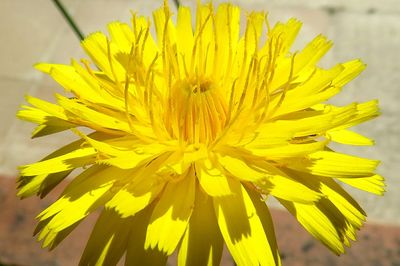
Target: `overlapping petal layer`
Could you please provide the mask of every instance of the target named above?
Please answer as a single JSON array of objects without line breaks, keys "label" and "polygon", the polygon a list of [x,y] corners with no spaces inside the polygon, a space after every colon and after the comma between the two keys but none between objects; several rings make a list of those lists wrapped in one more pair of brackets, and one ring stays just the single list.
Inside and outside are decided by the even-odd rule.
[{"label": "overlapping petal layer", "polygon": [[[55,248],[89,213],[103,209],[82,256],[80,265],[115,265],[125,253],[125,265],[164,265],[169,255],[179,248],[178,265],[219,265],[224,241],[238,265],[279,265],[280,261],[272,221],[265,201],[269,195],[277,198],[311,234],[338,255],[344,252],[343,244],[348,246],[365,219],[365,212],[338,183],[342,182],[365,191],[381,195],[384,190],[384,178],[374,173],[379,161],[334,152],[328,145],[332,142],[354,145],[370,145],[374,142],[348,128],[378,116],[377,100],[338,107],[325,103],[366,67],[360,60],[353,60],[324,70],[316,65],[333,44],[324,37],[319,35],[300,51],[289,52],[302,24],[294,18],[271,27],[264,12],[248,13],[245,31],[240,31],[240,8],[231,4],[222,4],[215,8],[212,4],[198,5],[193,28],[191,11],[185,7],[180,7],[175,21],[166,1],[164,6],[154,12],[155,38],[151,35],[151,24],[148,19],[134,15],[130,24],[115,22],[108,25],[109,36],[99,32],[90,35],[82,42],[82,46],[91,59],[66,65],[39,63],[36,68],[49,75],[74,97],[56,95],[56,104],[29,96],[27,102],[18,113],[18,117],[37,124],[32,136],[39,137],[70,129],[79,139],[56,151],[38,162],[20,167],[19,196],[45,195],[76,168],[84,169],[67,187],[59,199],[40,214],[37,232],[44,247]],[[91,134],[83,134],[80,126],[92,130]]]}]

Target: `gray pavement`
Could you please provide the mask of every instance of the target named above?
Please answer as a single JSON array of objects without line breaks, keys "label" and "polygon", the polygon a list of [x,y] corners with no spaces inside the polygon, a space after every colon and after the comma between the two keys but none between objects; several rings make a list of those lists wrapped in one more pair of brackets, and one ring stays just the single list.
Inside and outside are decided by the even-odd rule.
[{"label": "gray pavement", "polygon": [[[382,198],[352,190],[352,194],[360,201],[367,211],[371,221],[400,225],[400,210],[399,206],[400,194],[399,164],[400,136],[400,56],[400,0],[340,0],[336,1],[292,0],[238,0],[230,2],[240,4],[244,9],[269,10],[271,21],[284,20],[294,16],[303,21],[304,26],[294,47],[299,48],[321,32],[334,41],[334,47],[321,63],[324,66],[331,66],[337,63],[359,57],[368,64],[367,70],[357,79],[347,86],[333,101],[339,105],[379,98],[383,116],[373,121],[357,127],[357,131],[375,139],[377,146],[365,148],[337,146],[342,151],[382,160],[379,172],[387,179],[387,194]],[[15,114],[25,94],[32,94],[47,99],[52,99],[52,93],[62,91],[52,80],[33,69],[32,65],[37,62],[69,63],[70,59],[84,57],[78,41],[57,11],[50,0],[0,0],[0,81],[0,116],[1,120],[0,133],[0,174],[14,177],[18,174],[15,166],[36,161],[73,136],[64,133],[43,139],[32,140],[28,139],[33,126],[15,119]],[[129,22],[130,8],[140,14],[151,15],[152,10],[161,5],[162,1],[116,0],[63,0],[65,5],[85,33],[106,29],[106,23],[115,20]],[[195,6],[195,1],[181,1],[186,5]],[[213,1],[217,4],[223,1]]]}]

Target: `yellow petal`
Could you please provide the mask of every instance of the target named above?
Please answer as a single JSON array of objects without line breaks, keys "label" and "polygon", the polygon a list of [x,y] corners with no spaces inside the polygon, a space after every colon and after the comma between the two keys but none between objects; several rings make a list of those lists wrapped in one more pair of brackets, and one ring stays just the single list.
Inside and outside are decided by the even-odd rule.
[{"label": "yellow petal", "polygon": [[46,124],[38,125],[32,133],[32,138],[40,137],[60,132],[64,131],[71,128],[75,128],[77,126],[74,124],[66,122],[56,119],[54,120],[50,118]]},{"label": "yellow petal", "polygon": [[135,176],[129,177],[133,179],[128,186],[119,190],[115,195],[105,206],[108,208],[112,208],[123,218],[135,215],[135,214],[143,209],[151,203],[160,193],[164,186],[164,182],[157,180],[156,176],[149,176],[144,173],[140,172]]},{"label": "yellow petal", "polygon": [[41,124],[45,122],[47,116],[48,118],[49,114],[41,110],[30,106],[22,105],[21,107],[22,109],[17,112],[17,117],[20,119],[38,124]]},{"label": "yellow petal", "polygon": [[178,10],[177,23],[176,31],[179,38],[177,38],[177,51],[181,51],[181,55],[178,55],[178,58],[182,64],[185,64],[186,66],[190,66],[192,58],[192,52],[194,41],[193,33],[191,16],[190,9],[186,7],[180,6]]},{"label": "yellow petal", "polygon": [[[110,81],[110,79],[101,72],[90,70],[88,65],[83,66],[74,60],[72,60],[71,64],[74,68],[75,71],[86,85],[82,87],[74,87],[73,93],[87,104],[91,104],[91,108],[100,108],[105,106],[110,109],[116,109],[121,111],[125,111],[124,101],[123,96],[120,90],[120,87]],[[89,64],[85,61],[82,61],[86,64]]]},{"label": "yellow petal", "polygon": [[55,232],[46,226],[48,222],[51,218],[47,218],[49,219],[39,221],[39,222],[36,228],[35,227],[34,235],[36,235],[40,232],[39,236],[38,237],[38,241],[42,241],[43,240],[42,244],[42,248],[48,248],[49,250],[50,251],[56,247],[62,241],[79,225],[79,222],[76,223],[66,228],[59,232]]},{"label": "yellow petal", "polygon": [[[312,188],[320,190],[325,197],[313,205],[307,206],[303,204],[292,203],[280,200],[282,204],[286,207],[313,236],[320,240],[337,254],[344,253],[343,244],[350,246],[349,240],[355,240],[356,232],[362,225],[365,220],[366,215],[364,211],[358,204],[344,189],[331,179],[293,171],[291,175],[295,176],[297,180]],[[326,227],[322,228],[324,223],[326,223]],[[318,219],[322,221],[312,221]]]},{"label": "yellow petal", "polygon": [[230,74],[230,67],[233,62],[235,53],[237,48],[240,30],[240,8],[236,6],[227,3],[223,3],[218,6],[217,11],[215,15],[215,34],[217,45],[217,51],[215,54],[215,63],[221,65],[227,66],[227,69],[225,70],[221,67],[216,67],[214,75],[218,80],[221,76]]},{"label": "yellow petal", "polygon": [[[332,85],[331,81],[340,74],[344,69],[341,65],[338,65],[329,70],[320,70],[316,71],[313,77],[302,84],[298,85],[292,90],[287,91],[284,98],[282,99],[281,93],[285,93],[283,91],[271,100],[270,106],[271,107],[269,116],[278,116],[305,109],[328,99],[339,92],[340,88]],[[299,99],[303,99],[300,102]]]},{"label": "yellow petal", "polygon": [[65,230],[73,226],[99,207],[104,205],[114,193],[112,187],[116,179],[124,177],[127,172],[118,171],[118,169],[107,167],[91,167],[80,175],[70,183],[64,191],[59,199],[38,215],[38,218],[46,223],[40,225],[41,229],[38,239],[44,241],[43,246],[51,245],[51,240],[55,238]]},{"label": "yellow petal", "polygon": [[331,179],[322,179],[321,182],[321,191],[336,207],[339,211],[354,228],[355,229],[360,229],[362,225],[365,220],[366,214],[360,206],[344,189]]},{"label": "yellow petal", "polygon": [[74,60],[71,63],[72,66],[61,65],[57,64],[46,64],[42,63],[35,65],[36,68],[49,73],[55,81],[56,81],[65,88],[64,89],[72,93],[79,98],[84,100],[85,104],[93,103],[93,107],[106,106],[111,109],[116,109],[125,112],[125,108],[124,103],[121,98],[115,97],[116,95],[120,96],[120,92],[116,91],[116,86],[110,86],[97,76],[85,69]]},{"label": "yellow petal", "polygon": [[196,162],[196,175],[198,179],[201,186],[208,195],[213,196],[222,196],[232,194],[231,186],[232,182],[232,178],[226,175],[220,170],[214,166],[210,160],[206,160],[202,161]]},{"label": "yellow petal", "polygon": [[161,158],[167,157],[170,153],[167,146],[157,143],[146,145],[141,145],[134,149],[123,149],[116,147],[104,142],[96,142],[93,140],[89,140],[95,149],[109,157],[110,158],[104,159],[96,161],[102,164],[112,165],[122,169],[131,169],[136,167],[142,164],[150,161],[156,158]]},{"label": "yellow petal", "polygon": [[317,190],[313,190],[309,188],[300,182],[287,176],[279,175],[273,175],[263,181],[257,183],[258,186],[266,192],[277,198],[284,199],[290,201],[297,202],[305,204],[315,204],[323,195]]},{"label": "yellow petal", "polygon": [[266,149],[272,147],[277,147],[281,145],[285,145],[294,138],[307,137],[313,135],[318,135],[329,130],[334,129],[343,124],[352,120],[357,111],[357,104],[350,104],[350,105],[338,108],[328,105],[321,106],[320,108],[312,111],[301,111],[285,115],[279,120],[273,122],[260,125],[253,137],[253,139],[249,138],[252,136],[247,137],[248,141],[244,143],[246,148],[251,149]]},{"label": "yellow petal", "polygon": [[199,189],[196,189],[196,197],[194,205],[195,206],[189,222],[188,227],[182,240],[178,256],[178,265],[219,265],[221,260],[223,245],[223,239],[219,230],[213,207],[212,197],[210,197]]},{"label": "yellow petal", "polygon": [[32,132],[32,138],[39,137],[63,131],[70,128],[76,127],[76,124],[65,121],[67,118],[65,114],[63,109],[58,106],[44,101],[30,96],[26,99],[38,108],[34,107],[23,105],[21,110],[17,111],[17,117],[24,120],[38,124],[37,128]]},{"label": "yellow petal", "polygon": [[76,168],[93,163],[96,158],[96,150],[90,147],[84,148],[77,148],[72,151],[59,156],[48,159],[35,163],[27,165],[20,166],[21,175],[26,176],[39,175],[44,174],[55,173],[64,171]]},{"label": "yellow petal", "polygon": [[19,187],[19,191],[17,192],[17,196],[21,198],[21,199],[32,196],[35,194],[42,198],[47,195],[50,191],[72,172],[72,170],[68,170],[66,171],[49,174],[44,174],[33,176],[34,177],[29,176],[25,176],[20,179],[18,187]]},{"label": "yellow petal", "polygon": [[97,32],[91,34],[84,39],[81,44],[86,52],[100,69],[104,71],[107,76],[114,81],[119,82],[125,80],[125,72],[123,66],[115,59],[116,49],[114,49],[115,46],[109,43],[106,36],[103,33]]},{"label": "yellow petal", "polygon": [[56,117],[63,120],[68,120],[68,118],[66,114],[65,115],[65,110],[60,106],[40,99],[32,96],[27,95],[26,97],[26,101],[35,107],[47,113],[52,116]]},{"label": "yellow petal", "polygon": [[151,216],[146,236],[145,248],[157,249],[169,255],[172,254],[182,237],[185,231],[193,209],[195,194],[195,183],[194,174],[190,170],[189,173],[182,181],[168,183],[155,208]]},{"label": "yellow petal", "polygon": [[261,36],[262,33],[265,20],[265,14],[262,12],[251,12],[247,17],[246,29],[244,34],[245,36],[245,48],[249,55],[256,53],[259,48],[259,40]]},{"label": "yellow petal", "polygon": [[[18,186],[19,190],[17,195],[21,197],[27,197],[32,195],[36,193],[40,194],[42,193],[47,194],[42,191],[47,190],[47,186],[52,187],[51,183],[58,183],[72,170],[68,171],[61,172],[54,174],[50,174],[46,173],[33,176],[26,176],[22,174],[21,175],[18,180]],[[67,145],[59,149],[47,156],[40,161],[42,161],[63,155],[64,155],[79,148],[82,143],[82,140],[78,140]],[[58,182],[55,182],[56,179]]]},{"label": "yellow petal", "polygon": [[221,232],[227,246],[237,265],[280,265],[279,257],[275,239],[274,231],[267,207],[262,202],[259,196],[253,192],[244,188],[242,184],[236,182],[233,190],[235,194],[228,196],[214,198],[214,206],[216,215]]},{"label": "yellow petal", "polygon": [[194,147],[194,145],[188,145],[183,151],[181,150],[175,151],[168,159],[165,163],[167,168],[173,169],[178,175],[185,173],[189,167],[191,167],[193,163],[197,162],[195,161],[200,161],[208,158],[208,149],[204,146],[206,145],[202,145],[199,147]]},{"label": "yellow petal", "polygon": [[[82,79],[82,78],[76,71],[73,66],[56,64],[47,64],[43,63],[36,65],[36,69],[50,69],[49,74],[52,78],[62,86],[66,91],[74,93],[76,95],[83,96],[84,99],[88,96],[92,96],[92,97],[88,97],[88,100],[92,98],[94,94],[90,94],[86,93],[94,90]],[[72,64],[77,64],[74,60]]]},{"label": "yellow petal", "polygon": [[[272,29],[269,24],[267,20],[268,34],[266,44],[261,48],[260,52],[262,56],[267,56],[271,58],[267,61],[273,60],[277,61],[275,68],[273,71],[274,73],[270,86],[272,90],[279,88],[287,82],[291,67],[291,60],[288,56],[289,50],[295,39],[302,25],[302,23],[296,19],[292,18],[285,23],[277,22]],[[294,70],[294,75],[296,76],[300,70],[304,67],[297,63],[296,62]],[[265,62],[266,65],[270,64],[269,62]],[[272,66],[271,68],[269,72],[271,72]]]},{"label": "yellow petal", "polygon": [[304,70],[308,67],[312,67],[329,51],[332,46],[332,42],[328,40],[325,36],[319,35],[310,42],[306,46],[296,57],[296,63],[294,66],[294,73],[298,73],[302,70]]},{"label": "yellow petal", "polygon": [[333,84],[340,87],[344,86],[346,84],[352,80],[360,74],[366,67],[366,65],[360,60],[357,59],[341,64],[344,67],[344,71],[334,79]]},{"label": "yellow petal", "polygon": [[[335,219],[339,221],[340,216],[337,209],[327,200],[321,201],[316,205],[309,205],[292,202],[281,200],[279,200],[284,207],[289,210],[292,214],[309,233],[319,240],[336,254],[340,254],[344,253],[344,249],[341,238],[344,238],[339,233],[337,227],[340,226],[344,226],[343,224],[335,223]],[[333,215],[329,215],[332,211]]]},{"label": "yellow petal", "polygon": [[[268,35],[271,39],[273,35],[274,37],[275,38],[281,38],[281,53],[282,55],[286,55],[294,41],[299,32],[301,28],[302,24],[301,22],[294,18],[290,18],[286,23],[278,22],[276,23],[272,29],[269,29],[270,31]],[[275,77],[279,79],[279,76],[289,76],[282,73],[278,73],[280,74]]]},{"label": "yellow petal", "polygon": [[[285,125],[278,124],[280,121],[276,122],[268,123],[259,126],[259,128],[247,135],[242,137],[243,133],[241,132],[236,135],[231,134],[227,136],[230,137],[236,142],[229,142],[227,143],[233,146],[240,146],[245,145],[245,147],[265,148],[266,147],[280,145],[284,144],[293,137],[296,131],[292,128]],[[237,139],[242,139],[238,144]]]},{"label": "yellow petal", "polygon": [[[116,156],[129,155],[125,153],[131,151],[131,146],[141,144],[140,140],[139,143],[136,138],[133,138],[125,140],[124,137],[119,137],[107,136],[107,138],[100,139],[96,139],[86,135],[78,130],[74,130],[74,132],[85,140],[87,144],[91,146],[96,149],[100,153],[102,153],[108,156]],[[133,141],[129,144],[129,140]]]},{"label": "yellow petal", "polygon": [[[247,187],[244,187],[250,198],[253,204],[257,214],[262,224],[268,242],[268,246],[271,251],[273,259],[276,264],[270,264],[278,266],[282,264],[281,263],[278,247],[276,240],[276,237],[274,229],[274,225],[267,205],[265,202],[257,192]],[[264,265],[261,262],[260,265]],[[267,255],[269,255],[269,250]],[[272,259],[270,257],[268,260]]]},{"label": "yellow petal", "polygon": [[[41,197],[43,197],[60,182],[73,170],[71,169],[65,171],[53,173],[47,173],[40,174],[33,176],[26,176],[21,173],[21,175],[18,180],[18,186],[19,190],[18,192],[18,196],[23,197],[27,197],[35,194],[35,193]],[[61,156],[69,154],[74,151],[81,148],[83,142],[82,138],[69,144],[55,151],[44,158],[40,161],[46,161],[53,158],[57,158]],[[101,138],[103,137],[100,133],[96,132],[89,135],[94,138]]]},{"label": "yellow petal", "polygon": [[304,172],[308,172],[315,175],[325,176],[335,178],[340,178],[363,177],[372,175],[379,163],[379,161],[349,155],[336,152],[324,151],[318,151],[307,156],[307,162],[303,159],[296,160],[292,159],[286,167]]},{"label": "yellow petal", "polygon": [[98,110],[94,110],[83,104],[73,99],[69,99],[60,95],[57,95],[58,102],[65,110],[69,112],[68,116],[70,120],[75,121],[79,121],[79,123],[93,129],[106,131],[107,129],[124,131],[125,132],[132,132],[127,122],[123,120],[119,117],[112,116]]},{"label": "yellow petal", "polygon": [[380,114],[379,110],[378,101],[376,100],[370,100],[372,101],[363,102],[365,103],[356,104],[356,113],[347,123],[343,123],[343,124],[337,127],[337,129],[342,129],[350,127],[364,122],[374,118],[378,116]]},{"label": "yellow petal", "polygon": [[[226,3],[221,3],[218,7],[215,17],[216,29],[216,35],[218,39],[218,46],[222,47],[226,46],[226,42],[228,42],[228,50],[235,51],[236,46],[239,38],[240,28],[240,8],[234,5]],[[225,51],[220,50],[224,53]]]},{"label": "yellow petal", "polygon": [[54,216],[47,226],[58,232],[59,231],[79,220],[85,217],[93,210],[105,203],[115,192],[110,189],[116,180],[129,174],[130,172],[111,167],[97,166],[92,166],[92,167],[84,171],[67,186],[58,200],[37,216],[42,220]]},{"label": "yellow petal", "polygon": [[385,191],[385,186],[384,179],[382,176],[378,175],[371,175],[373,176],[368,176],[356,178],[338,178],[338,180],[351,186],[365,191],[379,195],[383,195]]},{"label": "yellow petal", "polygon": [[[153,12],[153,18],[154,20],[157,37],[158,44],[160,48],[164,46],[164,41],[167,42],[172,42],[168,44],[175,43],[176,39],[176,29],[173,24],[171,20],[171,12],[167,4],[165,6],[160,8]],[[167,44],[166,42],[165,45]]]},{"label": "yellow petal", "polygon": [[116,265],[125,251],[126,250],[129,234],[132,228],[131,224],[133,220],[129,219],[124,219],[118,216],[118,214],[111,210],[103,210],[98,219],[93,229],[80,260],[79,265]]},{"label": "yellow petal", "polygon": [[356,230],[359,229],[365,218],[361,212],[362,210],[351,198],[349,199],[344,198],[339,194],[335,192],[336,194],[329,193],[328,198],[321,199],[316,205],[307,205],[280,200],[280,201],[296,218],[305,228],[312,235],[319,240],[331,250],[338,255],[345,252],[343,244],[350,246],[349,240],[355,240],[356,234]]},{"label": "yellow petal", "polygon": [[134,44],[134,35],[131,29],[128,24],[119,22],[113,22],[109,24],[108,25],[108,30],[110,34],[111,38],[111,41],[116,44],[116,47],[122,51],[120,52],[128,53],[129,55],[131,48],[132,44]]},{"label": "yellow petal", "polygon": [[342,130],[334,130],[328,131],[326,135],[327,135],[330,140],[340,143],[350,145],[374,145],[374,141],[362,135],[355,132],[348,130],[344,129]]},{"label": "yellow petal", "polygon": [[256,182],[260,180],[265,178],[267,175],[263,170],[264,169],[258,169],[254,166],[250,166],[249,163],[237,158],[235,158],[226,154],[223,155],[222,155],[218,158],[218,162],[232,175],[241,180],[246,181]]},{"label": "yellow petal", "polygon": [[274,160],[278,160],[282,158],[298,157],[302,157],[307,155],[311,153],[323,150],[326,145],[327,145],[328,141],[315,141],[315,142],[300,144],[291,144],[289,143],[285,145],[279,146],[275,148],[257,149],[248,149],[252,154]]},{"label": "yellow petal", "polygon": [[219,158],[219,161],[224,168],[231,174],[239,179],[252,182],[269,194],[289,200],[308,204],[316,202],[322,195],[317,189],[313,190],[307,187],[300,182],[290,177],[277,168],[263,160],[254,160],[252,161],[248,159],[246,162],[230,156],[224,156]]},{"label": "yellow petal", "polygon": [[154,208],[154,203],[152,205],[146,208],[142,211],[132,217],[131,229],[129,233],[129,237],[125,261],[125,266],[138,265],[165,266],[168,258],[167,254],[163,252],[156,248],[145,248],[144,243],[145,243],[146,233],[148,229],[150,218]]}]

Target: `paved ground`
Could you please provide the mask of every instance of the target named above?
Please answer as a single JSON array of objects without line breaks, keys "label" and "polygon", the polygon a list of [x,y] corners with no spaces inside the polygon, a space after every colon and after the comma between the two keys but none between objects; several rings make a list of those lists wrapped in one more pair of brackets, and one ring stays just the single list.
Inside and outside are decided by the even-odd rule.
[{"label": "paved ground", "polygon": [[[246,9],[268,9],[273,21],[286,19],[294,16],[305,22],[299,39],[295,46],[300,47],[317,34],[324,33],[335,42],[335,47],[321,63],[326,66],[357,57],[362,58],[368,65],[367,71],[345,89],[343,93],[334,99],[335,103],[342,104],[376,98],[380,100],[383,115],[377,120],[358,127],[359,132],[376,139],[377,145],[371,148],[338,148],[348,152],[382,160],[379,172],[386,177],[388,186],[386,196],[381,198],[354,191],[352,193],[368,211],[370,224],[378,224],[382,227],[367,226],[366,232],[386,228],[391,232],[398,232],[396,228],[400,225],[399,191],[400,155],[400,106],[397,101],[400,100],[400,4],[399,0],[339,0],[335,1],[293,0],[237,0],[231,2],[240,4]],[[0,88],[0,175],[4,176],[1,181],[10,185],[17,174],[15,166],[35,161],[69,138],[68,134],[31,141],[29,137],[32,126],[15,119],[15,113],[21,103],[25,94],[32,94],[49,100],[59,88],[55,83],[32,68],[33,63],[42,61],[62,63],[68,63],[71,58],[81,58],[83,54],[75,37],[55,8],[50,0],[0,0]],[[162,1],[148,0],[62,0],[84,32],[88,33],[99,30],[105,30],[106,23],[114,20],[129,21],[130,8],[141,14],[150,15],[152,10],[160,5]],[[12,201],[7,205],[2,202],[6,197],[9,201],[15,191],[8,187],[0,199],[0,258],[16,258],[23,254],[31,254],[29,249],[21,249],[17,255],[14,248],[7,251],[6,242],[14,241],[14,235],[9,233],[5,228],[18,225],[18,221],[2,218],[23,216],[32,221],[33,213],[46,203],[39,203],[29,212],[27,204]],[[335,258],[319,252],[308,253],[307,248],[302,249],[300,241],[296,250],[303,250],[301,254],[322,258],[312,262],[291,260],[291,255],[287,255],[287,265],[345,265]],[[393,250],[371,253],[376,256],[367,264],[362,261],[354,265],[400,265],[398,245],[400,240],[395,239],[396,246]],[[359,246],[369,243],[372,251],[378,241],[384,245],[386,240],[377,235],[378,238],[361,239]],[[397,264],[383,264],[378,261],[381,256],[389,257],[389,253],[397,257]],[[27,265],[70,265],[68,264],[45,264],[42,260],[34,263],[29,260],[7,261]],[[182,2],[193,7],[196,0]],[[9,257],[7,252],[14,252]],[[25,244],[25,241],[15,243]]]},{"label": "paved ground", "polygon": [[[91,215],[73,231],[70,236],[51,252],[41,249],[39,244],[32,236],[32,232],[35,225],[35,217],[40,210],[55,200],[62,189],[59,188],[43,200],[32,198],[22,201],[18,200],[14,195],[15,191],[14,184],[10,178],[0,178],[0,208],[2,212],[2,223],[0,223],[0,266],[73,266],[77,265],[89,234],[98,214]],[[338,257],[330,252],[320,243],[314,239],[285,211],[274,209],[272,213],[279,247],[283,265],[296,266],[400,266],[400,229],[396,226],[368,224],[358,234],[359,241],[352,243],[352,248],[347,249],[347,254]],[[221,264],[223,266],[234,266],[232,259],[225,250]],[[169,261],[168,265],[175,265],[175,255]]]}]

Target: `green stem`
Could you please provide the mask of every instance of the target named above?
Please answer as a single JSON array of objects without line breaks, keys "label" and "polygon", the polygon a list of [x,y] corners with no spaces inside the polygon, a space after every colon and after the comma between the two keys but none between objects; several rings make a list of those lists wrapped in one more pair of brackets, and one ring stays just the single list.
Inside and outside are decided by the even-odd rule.
[{"label": "green stem", "polygon": [[179,8],[181,5],[180,0],[174,0],[174,2],[177,8]]},{"label": "green stem", "polygon": [[[84,39],[84,35],[83,34],[78,27],[75,22],[70,15],[66,10],[59,0],[53,0],[54,4],[56,5],[58,9],[62,14],[64,18],[65,18],[69,25],[77,36],[81,41]],[[175,0],[177,1],[179,0]]]}]

